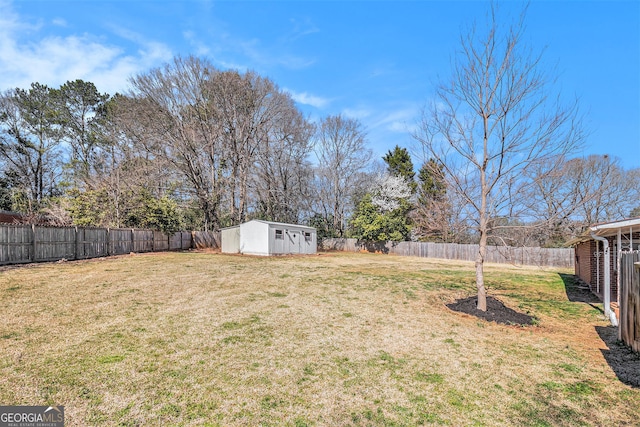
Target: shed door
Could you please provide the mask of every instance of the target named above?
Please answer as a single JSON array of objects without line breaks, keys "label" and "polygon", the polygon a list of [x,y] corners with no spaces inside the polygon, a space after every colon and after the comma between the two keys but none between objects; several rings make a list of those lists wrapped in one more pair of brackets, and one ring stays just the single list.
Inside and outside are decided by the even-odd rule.
[{"label": "shed door", "polygon": [[291,253],[295,254],[300,253],[301,235],[300,231],[295,231],[291,230],[287,233],[288,237],[289,253]]},{"label": "shed door", "polygon": [[274,235],[273,239],[273,249],[272,253],[279,254],[285,253],[285,248],[289,245],[285,243],[285,231],[282,229],[271,229]]}]

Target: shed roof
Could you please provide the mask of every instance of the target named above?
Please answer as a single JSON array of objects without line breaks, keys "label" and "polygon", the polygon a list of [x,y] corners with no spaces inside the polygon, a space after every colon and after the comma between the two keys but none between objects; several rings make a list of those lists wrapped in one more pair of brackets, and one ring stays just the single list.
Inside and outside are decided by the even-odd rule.
[{"label": "shed roof", "polygon": [[313,227],[298,224],[286,223],[276,222],[272,221],[258,220],[252,220],[252,221],[264,223],[272,225],[287,227],[294,227],[307,229],[315,231],[315,228]]},{"label": "shed roof", "polygon": [[[288,223],[284,223],[264,220],[263,220],[256,219],[245,222],[245,224],[249,222],[256,222],[285,227],[294,227],[299,228],[316,231],[317,230],[313,227],[297,224]],[[223,230],[235,228],[240,226],[241,225],[237,225],[233,226],[227,227],[220,229]]]}]

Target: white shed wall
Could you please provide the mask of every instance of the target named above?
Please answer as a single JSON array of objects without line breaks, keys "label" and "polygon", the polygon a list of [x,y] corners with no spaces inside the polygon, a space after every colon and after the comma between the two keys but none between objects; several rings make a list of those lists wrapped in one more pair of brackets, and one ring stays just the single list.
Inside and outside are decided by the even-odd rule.
[{"label": "white shed wall", "polygon": [[256,255],[269,256],[269,235],[268,237],[269,224],[257,221],[250,221],[240,225],[240,252],[244,254]]},{"label": "white shed wall", "polygon": [[224,253],[240,253],[240,226],[228,228],[221,230],[221,251]]}]

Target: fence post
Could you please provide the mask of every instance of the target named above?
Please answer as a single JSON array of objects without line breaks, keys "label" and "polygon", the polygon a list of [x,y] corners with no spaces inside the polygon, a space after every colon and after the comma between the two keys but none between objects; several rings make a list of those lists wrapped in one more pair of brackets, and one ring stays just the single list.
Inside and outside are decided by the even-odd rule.
[{"label": "fence post", "polygon": [[135,249],[134,245],[135,241],[134,237],[134,229],[131,229],[131,234],[130,232],[131,238],[131,248],[130,252],[135,252],[134,249]]},{"label": "fence post", "polygon": [[79,242],[78,237],[79,236],[78,231],[78,227],[76,226],[74,227],[75,233],[75,240],[74,255],[74,259],[78,259],[79,246]]},{"label": "fence post", "polygon": [[106,231],[106,255],[109,256],[110,256],[110,228],[107,228]]},{"label": "fence post", "polygon": [[33,250],[32,258],[32,262],[36,262],[36,251],[37,247],[36,236],[35,224],[33,224],[31,225],[32,231],[32,252]]}]

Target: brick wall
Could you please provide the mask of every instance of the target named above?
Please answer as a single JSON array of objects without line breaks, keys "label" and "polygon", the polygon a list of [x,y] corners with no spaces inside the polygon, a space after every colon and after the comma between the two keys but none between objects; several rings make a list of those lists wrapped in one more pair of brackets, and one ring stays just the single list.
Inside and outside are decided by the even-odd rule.
[{"label": "brick wall", "polygon": [[[591,253],[591,280],[589,281],[590,287],[593,292],[598,292],[598,282],[601,293],[604,288],[604,247],[602,242],[592,240],[590,245]],[[617,294],[617,285],[616,262],[614,251],[614,244],[617,240],[617,237],[606,237],[609,243],[610,253],[609,265],[610,271],[610,289],[613,295]],[[595,256],[599,250],[599,257]],[[598,261],[599,267],[597,264]]]},{"label": "brick wall", "polygon": [[[576,253],[575,274],[581,279],[590,285],[591,291],[597,292],[598,274],[599,276],[600,290],[602,290],[604,285],[604,256],[602,243],[591,240],[586,242],[582,242],[577,245],[575,249]],[[610,272],[611,290],[614,295],[617,294],[617,255],[614,249],[617,244],[617,236],[607,237],[609,244],[611,254],[610,261]],[[600,252],[600,264],[599,269],[596,263],[596,253],[598,249],[596,243],[598,243]],[[640,242],[640,233],[634,231],[633,236],[633,242]],[[628,241],[623,236],[623,244]]]},{"label": "brick wall", "polygon": [[586,283],[590,284],[593,278],[592,273],[592,255],[595,250],[595,245],[593,241],[589,241],[585,242],[582,242],[577,245],[575,249],[575,254],[576,258],[575,265],[575,274]]}]

